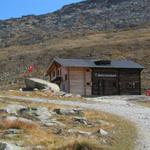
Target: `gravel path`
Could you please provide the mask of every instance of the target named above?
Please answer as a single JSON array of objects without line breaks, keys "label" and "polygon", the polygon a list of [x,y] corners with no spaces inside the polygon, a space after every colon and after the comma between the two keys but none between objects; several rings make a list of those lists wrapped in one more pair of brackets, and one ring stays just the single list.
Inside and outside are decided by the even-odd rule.
[{"label": "gravel path", "polygon": [[10,98],[15,99],[32,101],[37,102],[42,102],[51,103],[68,105],[73,106],[78,106],[89,109],[93,109],[99,111],[103,111],[115,114],[121,116],[134,122],[138,129],[139,133],[138,139],[136,142],[136,150],[150,150],[150,108],[148,108],[134,104],[129,101],[124,97],[112,97],[94,98],[89,98],[88,97],[87,102],[71,101],[65,101],[59,100],[61,101],[55,100],[50,100],[46,99],[21,97],[11,96],[13,97],[7,97]]}]

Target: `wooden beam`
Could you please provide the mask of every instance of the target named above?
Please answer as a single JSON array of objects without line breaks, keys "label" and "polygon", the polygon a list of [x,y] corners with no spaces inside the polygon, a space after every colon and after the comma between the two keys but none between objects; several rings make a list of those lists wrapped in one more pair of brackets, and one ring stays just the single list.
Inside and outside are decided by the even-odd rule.
[{"label": "wooden beam", "polygon": [[84,96],[86,96],[86,69],[83,70],[83,75],[84,77],[83,76],[84,80]]},{"label": "wooden beam", "polygon": [[68,75],[67,73],[68,78],[67,76],[68,80],[67,78],[68,82],[68,93],[70,93],[70,71],[68,67],[67,71],[68,69]]},{"label": "wooden beam", "polygon": [[120,69],[118,69],[118,94],[120,95],[121,94],[120,83]]},{"label": "wooden beam", "polygon": [[139,94],[140,96],[142,92],[141,91],[141,69],[139,72]]}]

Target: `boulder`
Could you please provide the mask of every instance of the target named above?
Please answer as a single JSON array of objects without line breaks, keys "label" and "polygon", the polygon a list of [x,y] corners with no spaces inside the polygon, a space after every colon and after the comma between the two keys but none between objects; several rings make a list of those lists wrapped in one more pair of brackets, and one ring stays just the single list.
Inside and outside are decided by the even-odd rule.
[{"label": "boulder", "polygon": [[0,142],[0,150],[24,150],[24,148],[22,147],[17,146],[13,144],[11,144],[4,142]]},{"label": "boulder", "polygon": [[48,82],[48,81],[37,78],[26,78],[25,80],[26,88],[29,89],[33,89],[31,90],[35,89],[44,90],[45,89],[50,90],[54,92],[60,92],[60,89],[58,85],[53,83]]},{"label": "boulder", "polygon": [[113,123],[103,120],[98,120],[94,123],[97,123],[101,125],[102,126],[112,126],[113,128],[114,124]]},{"label": "boulder", "polygon": [[44,107],[29,107],[25,109],[22,109],[19,111],[20,115],[26,118],[33,120],[40,121],[43,125],[48,126],[56,125],[61,124],[57,122],[53,122],[51,119],[54,113],[54,112],[49,111],[48,108]]},{"label": "boulder", "polygon": [[61,134],[62,133],[62,129],[60,128],[53,128],[52,131],[52,133],[57,134]]},{"label": "boulder", "polygon": [[78,108],[80,109],[76,108],[57,108],[59,109],[54,109],[53,112],[57,113],[55,114],[64,115],[78,115],[84,110],[82,109]]},{"label": "boulder", "polygon": [[75,129],[70,129],[69,128],[68,133],[69,133],[73,134],[71,133],[77,134],[81,134],[82,135],[89,136],[93,134],[90,132],[83,131]]},{"label": "boulder", "polygon": [[64,96],[68,93],[61,91],[56,93],[55,92],[55,96]]},{"label": "boulder", "polygon": [[34,119],[37,120],[43,121],[49,119],[51,116],[52,118],[52,112],[49,111],[48,108],[44,107],[30,107],[26,108],[20,109],[19,114],[20,112],[20,115],[24,116],[22,117],[30,118],[34,120]]},{"label": "boulder", "polygon": [[66,93],[64,96],[64,97],[69,98],[69,97],[73,97],[73,94],[70,93]]},{"label": "boulder", "polygon": [[42,123],[44,124],[44,125],[48,127],[53,126],[58,126],[65,127],[66,125],[60,122],[55,119],[50,119]]},{"label": "boulder", "polygon": [[101,137],[106,137],[110,134],[108,132],[103,129],[99,128],[101,129],[97,129],[99,130],[94,133],[92,134],[94,134]]},{"label": "boulder", "polygon": [[27,107],[20,105],[14,105],[16,104],[12,105],[13,104],[9,105],[5,108],[3,109],[6,110],[7,113],[12,114],[17,114],[18,111]]},{"label": "boulder", "polygon": [[12,116],[5,116],[7,117],[2,117],[1,116],[0,121],[4,122],[3,121],[9,122],[13,122],[18,121],[29,124],[33,124],[35,123],[31,120],[20,117]]},{"label": "boulder", "polygon": [[7,146],[7,144],[5,143],[0,142],[0,150],[6,150]]},{"label": "boulder", "polygon": [[9,129],[5,131],[5,134],[19,134],[23,132],[23,130],[19,129]]},{"label": "boulder", "polygon": [[73,121],[76,123],[83,124],[87,125],[88,124],[86,118],[84,117],[73,117]]}]

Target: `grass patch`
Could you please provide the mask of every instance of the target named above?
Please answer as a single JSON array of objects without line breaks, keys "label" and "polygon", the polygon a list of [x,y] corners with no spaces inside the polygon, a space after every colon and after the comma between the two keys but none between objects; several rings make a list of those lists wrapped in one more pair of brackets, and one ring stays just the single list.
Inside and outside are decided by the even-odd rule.
[{"label": "grass patch", "polygon": [[55,96],[55,94],[49,91],[36,91],[24,92],[16,90],[11,90],[9,91],[1,91],[0,94],[4,96],[22,96],[26,97],[39,98],[45,98],[51,100],[59,100],[74,101],[78,101],[76,100],[80,101],[84,101],[84,98],[80,97],[73,97],[75,96],[69,97],[59,96]]},{"label": "grass patch", "polygon": [[142,106],[150,108],[150,101],[140,101],[136,103],[140,105]]},{"label": "grass patch", "polygon": [[110,143],[108,143],[112,146],[108,148],[112,150],[133,150],[134,148],[134,142],[137,136],[137,131],[132,122],[125,120],[122,118],[111,114],[100,112],[90,111],[86,111],[85,116],[89,119],[95,121],[93,120],[97,120],[101,119],[106,121],[110,123],[110,125],[101,125],[101,128],[105,129],[107,131],[111,132],[113,131],[114,133],[111,139],[110,138]]},{"label": "grass patch", "polygon": [[36,129],[37,127],[37,125],[36,124],[28,123],[27,121],[27,123],[20,120],[9,120],[5,119],[7,120],[3,120],[3,122],[0,122],[0,129],[4,130],[5,129],[12,129],[10,128],[15,129],[22,129],[27,130]]}]

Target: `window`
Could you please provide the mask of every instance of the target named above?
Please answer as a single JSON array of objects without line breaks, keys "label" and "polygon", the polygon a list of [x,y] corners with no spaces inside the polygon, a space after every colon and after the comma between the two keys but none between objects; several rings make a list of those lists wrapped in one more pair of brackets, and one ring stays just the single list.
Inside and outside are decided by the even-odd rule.
[{"label": "window", "polygon": [[128,85],[128,89],[136,89],[138,85],[138,83],[134,82],[129,82]]}]

